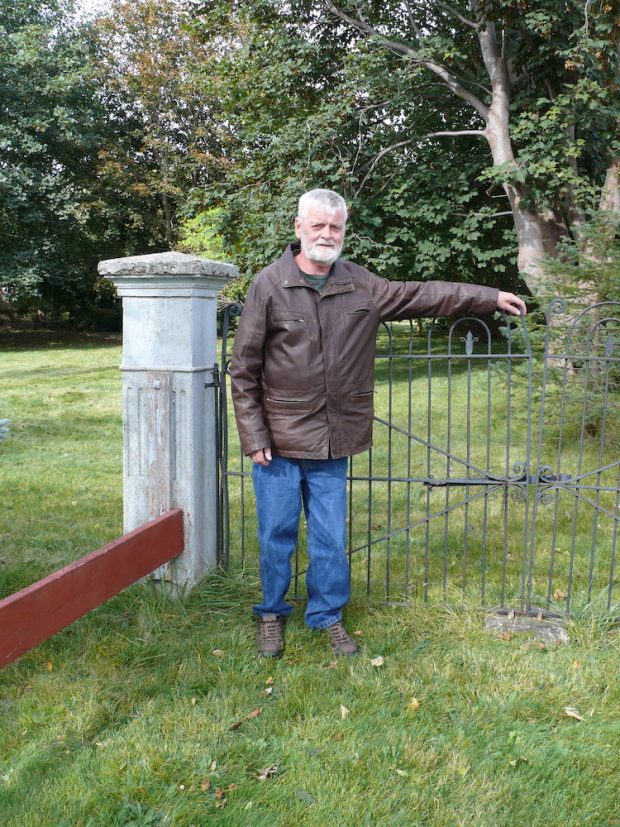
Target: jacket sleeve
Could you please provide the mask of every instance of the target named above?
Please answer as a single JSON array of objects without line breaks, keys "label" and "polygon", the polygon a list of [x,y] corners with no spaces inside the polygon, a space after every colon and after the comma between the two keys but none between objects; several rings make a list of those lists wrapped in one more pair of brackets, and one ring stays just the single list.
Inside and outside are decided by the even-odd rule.
[{"label": "jacket sleeve", "polygon": [[270,440],[264,417],[262,405],[262,388],[261,379],[263,371],[264,350],[267,331],[267,302],[259,286],[254,281],[248,292],[235,337],[232,357],[230,366],[231,390],[237,426],[243,452],[248,455],[260,449],[270,447]]},{"label": "jacket sleeve", "polygon": [[371,288],[381,321],[406,319],[414,317],[431,317],[460,315],[468,313],[476,313],[482,315],[488,315],[496,309],[498,292],[497,288],[454,282],[435,281],[421,282],[414,281],[406,282],[393,282],[371,274]]}]

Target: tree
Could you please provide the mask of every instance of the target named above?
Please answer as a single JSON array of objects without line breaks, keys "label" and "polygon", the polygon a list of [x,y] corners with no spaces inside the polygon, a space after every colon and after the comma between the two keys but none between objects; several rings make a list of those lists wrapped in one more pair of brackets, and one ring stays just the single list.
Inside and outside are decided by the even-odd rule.
[{"label": "tree", "polygon": [[[511,248],[533,293],[544,288],[544,255],[555,254],[564,234],[579,238],[589,216],[601,206],[618,204],[618,1],[595,5],[575,0],[454,0],[335,2],[328,0],[302,0],[293,7],[282,0],[264,0],[254,3],[228,3],[219,16],[220,28],[214,23],[213,4],[196,19],[207,37],[227,33],[232,47],[221,62],[216,81],[221,87],[222,107],[236,143],[227,162],[226,185],[219,193],[229,224],[220,228],[231,249],[249,265],[250,246],[255,255],[274,254],[289,224],[284,206],[306,186],[322,181],[342,190],[352,202],[353,252],[387,274],[422,278],[448,276],[485,281],[485,271],[511,270]],[[257,249],[246,242],[264,233]],[[218,201],[213,191],[205,199],[211,207]]]},{"label": "tree", "polygon": [[96,276],[96,259],[88,228],[90,214],[89,191],[95,168],[103,113],[97,97],[93,73],[90,69],[91,43],[70,22],[71,4],[62,0],[50,0],[43,5],[16,0],[3,5],[0,26],[3,48],[0,53],[0,288],[13,306],[23,310],[34,308],[55,313],[80,303],[91,287]]},{"label": "tree", "polygon": [[220,175],[222,147],[222,128],[212,114],[217,104],[205,94],[199,80],[212,66],[212,47],[196,37],[189,25],[192,0],[116,0],[108,12],[97,20],[98,52],[106,109],[111,122],[117,126],[122,140],[108,143],[100,153],[101,173],[126,192],[150,202],[150,210],[157,216],[160,227],[160,248],[170,249],[178,239],[178,214],[193,188],[207,186]]},{"label": "tree", "polygon": [[619,210],[618,166],[620,109],[618,105],[619,7],[615,0],[595,6],[590,2],[546,0],[472,0],[468,3],[439,1],[382,3],[340,4],[325,0],[325,8],[359,36],[370,39],[409,62],[416,79],[430,73],[454,96],[468,104],[471,116],[458,123],[446,118],[446,129],[420,136],[404,137],[404,141],[421,141],[431,137],[477,136],[487,142],[493,163],[486,177],[505,191],[514,220],[519,246],[519,268],[534,293],[542,287],[545,253],[555,251],[559,236],[566,231],[579,236],[597,187],[603,207]]},{"label": "tree", "polygon": [[[411,142],[402,137],[409,129],[442,129],[444,113],[438,106],[428,107],[428,96],[437,93],[437,86],[410,89],[410,67],[396,56],[379,50],[362,39],[352,43],[350,33],[335,26],[315,1],[289,4],[266,0],[262,2],[230,4],[218,14],[204,11],[196,16],[195,27],[207,41],[223,43],[216,70],[207,79],[206,97],[219,97],[230,135],[223,182],[201,195],[203,205],[219,208],[217,230],[228,256],[249,276],[279,253],[290,237],[296,198],[306,189],[319,184],[336,188],[344,194],[352,208],[347,252],[389,278],[449,278],[476,282],[494,281],[501,272],[503,283],[510,283],[515,269],[511,259],[515,241],[504,211],[485,204],[487,184],[477,180],[486,163],[470,146],[434,139],[435,150],[427,164]],[[463,103],[449,98],[449,107],[462,112]]]}]

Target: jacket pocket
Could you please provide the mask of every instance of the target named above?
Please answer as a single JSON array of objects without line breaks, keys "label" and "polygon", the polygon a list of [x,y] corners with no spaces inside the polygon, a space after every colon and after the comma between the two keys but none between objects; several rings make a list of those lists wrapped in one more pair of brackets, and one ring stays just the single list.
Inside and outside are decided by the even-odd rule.
[{"label": "jacket pocket", "polygon": [[352,402],[368,402],[373,400],[374,390],[370,389],[371,390],[358,391],[350,393],[350,398]]},{"label": "jacket pocket", "polygon": [[300,311],[276,311],[272,313],[272,318],[273,322],[294,322],[305,323],[306,321],[305,313]]},{"label": "jacket pocket", "polygon": [[296,395],[291,394],[290,396],[275,397],[267,394],[264,398],[264,406],[270,413],[281,414],[285,414],[290,411],[299,410],[306,410],[312,408],[312,401],[306,398]]},{"label": "jacket pocket", "polygon": [[358,316],[362,317],[369,313],[370,313],[370,305],[367,303],[347,307],[345,310],[345,314],[352,316]]}]

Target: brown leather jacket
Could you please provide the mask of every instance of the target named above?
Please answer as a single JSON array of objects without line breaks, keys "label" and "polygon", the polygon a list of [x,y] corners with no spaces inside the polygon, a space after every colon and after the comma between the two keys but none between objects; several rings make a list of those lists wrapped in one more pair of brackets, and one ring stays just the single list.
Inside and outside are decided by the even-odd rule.
[{"label": "brown leather jacket", "polygon": [[498,290],[488,287],[447,282],[393,282],[376,276],[364,268],[338,259],[321,294],[307,285],[294,259],[299,244],[290,245],[281,258],[258,274],[250,287],[236,334],[230,370],[232,395],[242,449],[246,455],[269,446],[276,455],[308,459],[338,458],[361,452],[370,447],[373,416],[373,379],[375,342],[378,325],[383,321],[416,317],[457,315],[472,312],[489,315],[496,307]]}]

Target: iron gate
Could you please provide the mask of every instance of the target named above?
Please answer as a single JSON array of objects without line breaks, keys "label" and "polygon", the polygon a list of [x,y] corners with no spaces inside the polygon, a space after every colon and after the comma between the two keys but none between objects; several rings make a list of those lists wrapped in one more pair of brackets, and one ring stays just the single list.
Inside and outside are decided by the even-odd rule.
[{"label": "iron gate", "polygon": [[[503,319],[503,336],[493,335],[488,323],[473,316],[449,322],[385,324],[378,331],[375,365],[375,418],[372,450],[349,460],[348,548],[353,594],[395,602],[446,600],[465,594],[483,605],[529,613],[570,613],[588,604],[601,612],[611,612],[617,599],[616,555],[620,514],[620,302],[597,303],[570,316],[563,300],[551,302],[541,322],[529,332],[524,320]],[[241,454],[226,389],[232,321],[241,313],[241,304],[228,305],[223,314],[218,443],[220,462],[220,563],[258,564],[250,461]],[[295,595],[303,588],[305,553],[303,530],[295,557],[294,578]]]}]

